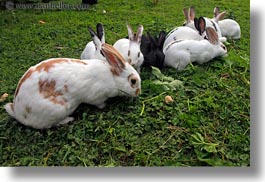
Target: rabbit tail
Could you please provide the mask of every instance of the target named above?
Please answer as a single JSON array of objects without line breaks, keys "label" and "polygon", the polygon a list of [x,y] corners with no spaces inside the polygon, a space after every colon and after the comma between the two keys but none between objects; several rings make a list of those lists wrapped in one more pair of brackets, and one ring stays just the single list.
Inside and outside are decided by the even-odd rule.
[{"label": "rabbit tail", "polygon": [[15,118],[14,105],[13,103],[7,103],[4,107],[8,113],[11,117]]}]

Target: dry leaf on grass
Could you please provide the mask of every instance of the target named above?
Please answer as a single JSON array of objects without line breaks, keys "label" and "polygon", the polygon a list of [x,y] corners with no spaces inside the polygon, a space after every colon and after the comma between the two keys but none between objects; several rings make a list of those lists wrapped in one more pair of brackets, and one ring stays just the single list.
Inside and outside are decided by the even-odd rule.
[{"label": "dry leaf on grass", "polygon": [[5,92],[0,98],[0,102],[1,102],[5,101],[8,96],[7,92],[6,94]]},{"label": "dry leaf on grass", "polygon": [[45,24],[46,22],[42,20],[39,20],[40,25],[41,24]]}]

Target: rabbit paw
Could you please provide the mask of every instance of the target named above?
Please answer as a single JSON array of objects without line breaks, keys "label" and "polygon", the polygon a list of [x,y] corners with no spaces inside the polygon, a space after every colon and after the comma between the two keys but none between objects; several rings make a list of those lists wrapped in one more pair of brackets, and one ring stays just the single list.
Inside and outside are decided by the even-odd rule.
[{"label": "rabbit paw", "polygon": [[103,109],[106,105],[106,103],[102,103],[95,106],[99,108],[99,109]]},{"label": "rabbit paw", "polygon": [[74,120],[74,118],[72,117],[68,117],[66,118],[57,124],[57,126],[64,125]]}]

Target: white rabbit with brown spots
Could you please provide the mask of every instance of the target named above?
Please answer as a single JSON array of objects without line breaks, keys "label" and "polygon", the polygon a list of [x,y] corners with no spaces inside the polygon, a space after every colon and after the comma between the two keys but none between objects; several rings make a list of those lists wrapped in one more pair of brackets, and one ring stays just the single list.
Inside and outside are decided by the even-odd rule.
[{"label": "white rabbit with brown spots", "polygon": [[38,129],[43,129],[68,123],[75,118],[69,117],[81,103],[91,104],[101,108],[105,107],[105,102],[109,97],[122,96],[136,97],[140,94],[141,88],[141,80],[139,75],[135,69],[128,63],[124,59],[111,45],[103,44],[101,50],[107,61],[93,59],[87,60],[82,60],[66,58],[54,58],[43,61],[36,65],[28,69],[19,82],[14,95],[13,103],[9,103],[4,106],[8,114],[23,124]]},{"label": "white rabbit with brown spots", "polygon": [[125,59],[128,62],[139,72],[142,64],[144,60],[144,57],[140,49],[142,36],[143,32],[144,29],[142,25],[139,25],[138,28],[137,32],[135,35],[130,25],[127,24],[128,35],[129,39],[124,38],[120,39],[114,43],[113,47],[117,49]]}]

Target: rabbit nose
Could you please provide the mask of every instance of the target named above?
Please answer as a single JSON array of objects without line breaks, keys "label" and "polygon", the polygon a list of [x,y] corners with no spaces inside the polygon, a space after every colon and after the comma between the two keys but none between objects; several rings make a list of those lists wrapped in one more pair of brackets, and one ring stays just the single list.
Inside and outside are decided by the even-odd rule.
[{"label": "rabbit nose", "polygon": [[141,89],[139,88],[137,88],[135,94],[137,96],[141,93]]}]

